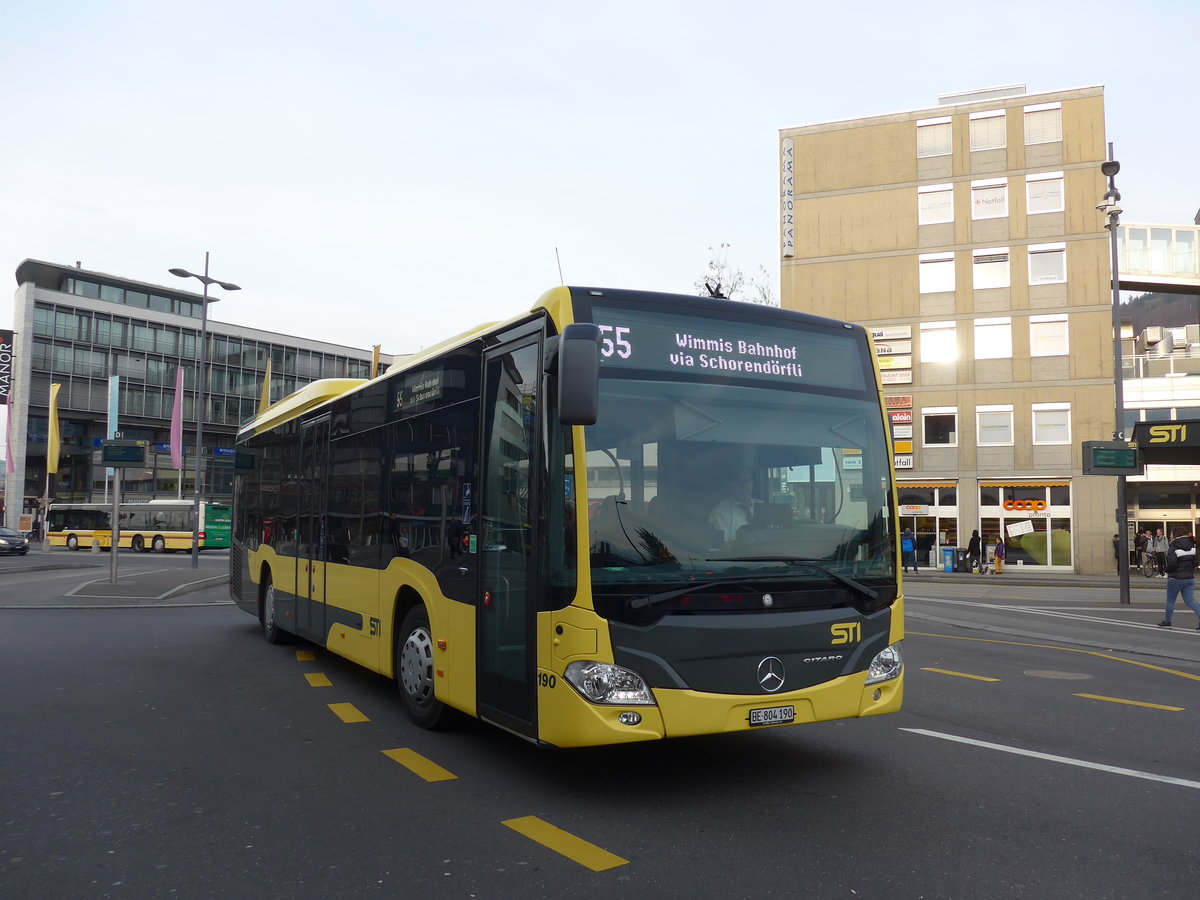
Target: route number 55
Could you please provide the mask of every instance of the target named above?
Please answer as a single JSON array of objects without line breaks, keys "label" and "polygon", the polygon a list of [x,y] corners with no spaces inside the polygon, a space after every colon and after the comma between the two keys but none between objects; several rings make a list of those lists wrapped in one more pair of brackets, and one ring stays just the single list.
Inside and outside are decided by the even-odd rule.
[{"label": "route number 55", "polygon": [[628,359],[632,353],[632,347],[628,339],[630,329],[626,327],[606,325],[598,325],[601,335],[601,356],[608,358],[616,355],[623,359]]}]

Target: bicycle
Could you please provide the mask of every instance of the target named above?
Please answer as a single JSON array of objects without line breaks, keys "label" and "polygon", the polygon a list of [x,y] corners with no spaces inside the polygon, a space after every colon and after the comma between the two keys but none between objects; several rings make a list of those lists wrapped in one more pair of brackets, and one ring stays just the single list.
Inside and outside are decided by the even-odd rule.
[{"label": "bicycle", "polygon": [[1143,554],[1142,560],[1138,568],[1143,576],[1147,578],[1151,578],[1156,577],[1159,573],[1158,563],[1155,557],[1151,554]]}]

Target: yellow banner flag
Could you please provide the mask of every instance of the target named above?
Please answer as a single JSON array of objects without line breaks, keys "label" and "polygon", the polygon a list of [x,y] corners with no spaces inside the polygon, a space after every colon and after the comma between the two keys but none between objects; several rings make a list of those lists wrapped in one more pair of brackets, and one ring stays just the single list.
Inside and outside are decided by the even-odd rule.
[{"label": "yellow banner flag", "polygon": [[380,357],[381,345],[373,345],[372,362],[370,372],[370,378],[374,379],[378,373]]},{"label": "yellow banner flag", "polygon": [[49,427],[47,443],[47,472],[56,474],[58,470],[59,458],[61,447],[57,405],[57,400],[61,384],[53,383],[50,387],[49,412]]},{"label": "yellow banner flag", "polygon": [[260,415],[267,410],[270,404],[271,366],[271,361],[268,357],[258,409]]}]

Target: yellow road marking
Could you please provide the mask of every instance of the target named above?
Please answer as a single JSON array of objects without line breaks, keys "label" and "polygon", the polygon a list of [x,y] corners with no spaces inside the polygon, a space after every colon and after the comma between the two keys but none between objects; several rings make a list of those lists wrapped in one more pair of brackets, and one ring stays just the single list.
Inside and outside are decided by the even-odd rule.
[{"label": "yellow road marking", "polygon": [[404,766],[427,782],[434,782],[454,780],[457,776],[428,759],[408,748],[399,748],[380,751],[385,755]]},{"label": "yellow road marking", "polygon": [[344,723],[357,723],[371,721],[363,714],[351,703],[332,703],[327,705],[334,714],[338,716]]},{"label": "yellow road marking", "polygon": [[926,671],[934,673],[989,682],[999,682],[1000,679],[969,674],[936,668],[922,667],[921,671]]},{"label": "yellow road marking", "polygon": [[1083,698],[1143,707],[1168,711],[1185,711],[1182,707],[1169,706],[1145,702],[1103,696],[1085,693],[1077,693],[1073,695]]},{"label": "yellow road marking", "polygon": [[582,839],[568,833],[534,816],[527,816],[503,821],[502,824],[540,844],[596,872],[607,870],[628,863],[628,861]]},{"label": "yellow road marking", "polygon": [[1092,655],[1101,658],[1141,667],[1169,674],[1196,681],[1200,681],[1200,675],[1188,673],[1138,661],[1126,659],[1097,651],[1051,645],[966,637],[916,632],[909,630],[907,634],[926,637],[975,642],[990,643],[1001,645],[1018,646]]},{"label": "yellow road marking", "polygon": [[333,685],[324,673],[305,673],[305,677],[311,687],[329,687]]},{"label": "yellow road marking", "polygon": [[296,657],[297,661],[312,661],[316,658],[314,652],[310,650],[296,650]]}]

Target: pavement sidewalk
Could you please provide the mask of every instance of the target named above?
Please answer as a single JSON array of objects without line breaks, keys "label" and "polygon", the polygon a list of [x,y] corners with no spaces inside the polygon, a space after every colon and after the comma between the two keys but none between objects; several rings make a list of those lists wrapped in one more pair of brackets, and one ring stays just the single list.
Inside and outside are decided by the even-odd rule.
[{"label": "pavement sidewalk", "polygon": [[[0,608],[45,608],[55,606],[181,605],[185,604],[230,602],[226,591],[219,592],[215,599],[187,598],[188,595],[229,582],[227,568],[210,565],[198,568],[177,564],[163,564],[151,559],[121,556],[116,583],[112,583],[109,556],[81,557],[52,552],[32,554],[19,560],[0,560]],[[79,579],[66,587],[56,587],[49,590],[19,589],[5,586],[5,576],[11,573],[51,572],[78,573]]]}]

